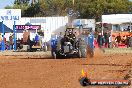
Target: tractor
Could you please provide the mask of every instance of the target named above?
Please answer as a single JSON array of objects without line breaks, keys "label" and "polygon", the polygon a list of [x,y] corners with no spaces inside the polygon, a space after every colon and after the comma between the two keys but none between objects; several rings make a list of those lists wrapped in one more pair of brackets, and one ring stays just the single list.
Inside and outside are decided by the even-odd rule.
[{"label": "tractor", "polygon": [[75,57],[84,58],[87,56],[87,46],[84,40],[82,39],[84,38],[76,38],[76,34],[74,32],[75,29],[73,28],[66,28],[66,29],[65,33],[63,37],[60,37],[56,39],[55,38],[51,40],[51,52],[54,59],[59,58]]}]

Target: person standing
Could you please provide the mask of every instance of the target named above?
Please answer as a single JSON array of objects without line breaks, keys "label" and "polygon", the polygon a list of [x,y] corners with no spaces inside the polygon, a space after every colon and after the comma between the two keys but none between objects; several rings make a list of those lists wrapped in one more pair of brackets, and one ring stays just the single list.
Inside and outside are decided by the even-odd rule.
[{"label": "person standing", "polygon": [[91,32],[88,36],[88,44],[93,51],[94,48],[94,36]]},{"label": "person standing", "polygon": [[115,38],[117,45],[118,48],[120,41],[121,43],[121,37],[119,32],[119,35]]},{"label": "person standing", "polygon": [[128,26],[127,31],[130,31],[130,26]]},{"label": "person standing", "polygon": [[9,39],[9,45],[11,51],[13,48],[13,35],[10,34]]},{"label": "person standing", "polygon": [[90,56],[91,57],[95,56],[94,55],[94,36],[91,32],[88,36],[88,48],[87,52]]},{"label": "person standing", "polygon": [[110,35],[109,37],[108,48],[111,48],[112,46],[112,36]]},{"label": "person standing", "polygon": [[132,49],[132,35],[129,40],[129,44]]},{"label": "person standing", "polygon": [[39,39],[38,33],[37,35],[36,33],[35,40],[35,45],[38,45]]},{"label": "person standing", "polygon": [[129,36],[127,36],[126,41],[127,48],[131,47],[130,46],[130,42],[129,41],[131,37]]},{"label": "person standing", "polygon": [[31,43],[30,37],[29,35],[27,41],[28,47],[28,51],[31,51],[32,46]]},{"label": "person standing", "polygon": [[104,35],[105,43],[105,47],[108,48],[109,40],[109,36],[108,32],[105,32]]},{"label": "person standing", "polygon": [[51,53],[53,57],[54,57],[57,47],[57,42],[56,38],[52,38],[51,41]]},{"label": "person standing", "polygon": [[99,48],[102,48],[103,42],[103,37],[101,33],[99,33],[98,36],[97,40]]},{"label": "person standing", "polygon": [[27,45],[28,43],[28,37],[30,36],[30,32],[28,30],[24,30],[23,37],[23,41],[24,45]]}]

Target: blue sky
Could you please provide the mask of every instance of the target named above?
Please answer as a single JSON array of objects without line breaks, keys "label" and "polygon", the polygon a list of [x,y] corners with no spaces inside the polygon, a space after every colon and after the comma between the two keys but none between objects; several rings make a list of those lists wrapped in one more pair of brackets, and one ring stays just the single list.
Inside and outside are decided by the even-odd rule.
[{"label": "blue sky", "polygon": [[0,0],[0,9],[4,9],[3,8],[8,5],[12,5],[14,1],[15,0]]}]

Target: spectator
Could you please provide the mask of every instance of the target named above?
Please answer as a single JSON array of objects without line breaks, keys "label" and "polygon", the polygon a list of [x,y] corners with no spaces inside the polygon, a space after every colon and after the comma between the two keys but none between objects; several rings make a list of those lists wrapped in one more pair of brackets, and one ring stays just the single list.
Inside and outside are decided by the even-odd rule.
[{"label": "spectator", "polygon": [[10,34],[9,39],[9,44],[10,50],[13,49],[13,35]]},{"label": "spectator", "polygon": [[118,48],[120,41],[121,43],[121,37],[119,32],[119,35],[115,38],[117,45]]},{"label": "spectator", "polygon": [[108,32],[105,32],[104,34],[104,38],[105,42],[103,43],[105,43],[105,47],[108,48],[109,40],[109,36]]},{"label": "spectator", "polygon": [[21,41],[18,37],[17,44],[17,49],[21,49],[21,45],[20,47],[21,43]]},{"label": "spectator", "polygon": [[92,31],[88,36],[87,41],[88,45],[87,46],[87,54],[91,55],[89,56],[92,57],[93,57],[94,53],[94,34],[93,36]]},{"label": "spectator", "polygon": [[132,49],[132,35],[129,40],[129,44]]},{"label": "spectator", "polygon": [[5,50],[7,49],[7,45],[6,38],[5,36],[4,38]]},{"label": "spectator", "polygon": [[99,33],[97,40],[99,48],[102,48],[103,42],[103,37],[101,33]]},{"label": "spectator", "polygon": [[130,31],[130,26],[128,26],[127,31]]},{"label": "spectator", "polygon": [[30,36],[30,32],[28,30],[24,30],[23,37],[23,42],[26,46],[28,44],[27,39],[28,41],[28,36]]},{"label": "spectator", "polygon": [[112,44],[112,36],[110,34],[109,39],[108,48],[111,48]]},{"label": "spectator", "polygon": [[88,44],[93,51],[94,48],[94,36],[91,32],[88,36]]},{"label": "spectator", "polygon": [[130,36],[127,36],[126,41],[127,48],[131,47],[130,46],[129,39],[130,41]]},{"label": "spectator", "polygon": [[31,46],[32,48],[31,43],[30,36],[28,36],[27,42],[29,46],[28,50],[31,50]]},{"label": "spectator", "polygon": [[4,42],[6,45],[6,37],[4,37]]},{"label": "spectator", "polygon": [[35,46],[37,43],[38,45],[39,37],[36,33],[35,40]]},{"label": "spectator", "polygon": [[56,51],[56,50],[57,46],[56,48],[57,42],[56,38],[52,38],[51,41],[51,51],[52,57]]}]

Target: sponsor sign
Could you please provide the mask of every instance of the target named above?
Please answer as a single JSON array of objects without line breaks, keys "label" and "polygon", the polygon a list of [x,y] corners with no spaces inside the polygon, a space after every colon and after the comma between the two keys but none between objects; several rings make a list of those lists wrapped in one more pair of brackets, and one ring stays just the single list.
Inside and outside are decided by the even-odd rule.
[{"label": "sponsor sign", "polygon": [[41,29],[41,25],[15,25],[17,31],[18,30],[25,30],[23,29],[32,30],[36,30]]},{"label": "sponsor sign", "polygon": [[3,21],[13,21],[20,20],[21,16],[21,9],[0,9],[0,20]]}]

